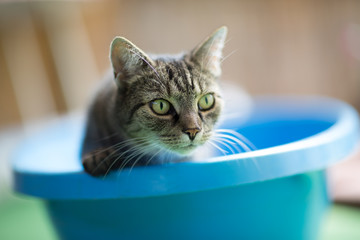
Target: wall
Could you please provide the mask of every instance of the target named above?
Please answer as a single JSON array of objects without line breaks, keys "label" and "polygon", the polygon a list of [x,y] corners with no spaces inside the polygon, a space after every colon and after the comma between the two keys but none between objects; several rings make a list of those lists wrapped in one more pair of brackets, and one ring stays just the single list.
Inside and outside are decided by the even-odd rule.
[{"label": "wall", "polygon": [[146,51],[157,53],[175,53],[191,48],[218,27],[224,25],[229,26],[229,35],[224,54],[226,58],[223,64],[223,79],[240,84],[252,94],[317,94],[335,97],[349,102],[360,109],[360,1],[289,1],[283,0],[225,1],[169,1],[153,0],[143,1],[134,1],[27,2],[0,3],[0,128],[20,123],[25,124],[42,118],[66,113],[75,109],[84,109],[88,99],[94,87],[109,66],[108,55],[109,44],[115,35],[125,36]]}]

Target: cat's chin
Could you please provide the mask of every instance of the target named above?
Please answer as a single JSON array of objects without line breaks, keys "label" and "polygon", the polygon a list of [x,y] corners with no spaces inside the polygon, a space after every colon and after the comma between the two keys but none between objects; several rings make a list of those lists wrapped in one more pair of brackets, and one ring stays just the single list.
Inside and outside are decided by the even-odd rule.
[{"label": "cat's chin", "polygon": [[173,149],[173,152],[181,156],[185,157],[193,154],[195,150],[199,148],[202,144],[198,144],[190,143],[190,144],[183,146],[179,146],[175,149]]},{"label": "cat's chin", "polygon": [[213,148],[207,144],[203,144],[199,145],[195,145],[187,146],[179,148],[175,151],[171,151],[172,155],[169,159],[172,159],[169,161],[174,163],[177,162],[191,161],[192,162],[203,162],[212,157],[213,157],[214,151],[213,153]]}]

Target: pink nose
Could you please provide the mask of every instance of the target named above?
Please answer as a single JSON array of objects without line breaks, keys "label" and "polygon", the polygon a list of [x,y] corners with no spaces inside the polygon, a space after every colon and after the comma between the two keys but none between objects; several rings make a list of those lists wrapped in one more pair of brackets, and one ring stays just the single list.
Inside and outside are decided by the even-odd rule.
[{"label": "pink nose", "polygon": [[187,134],[189,136],[190,140],[194,140],[196,136],[197,133],[201,131],[201,129],[199,128],[190,128],[182,131]]}]

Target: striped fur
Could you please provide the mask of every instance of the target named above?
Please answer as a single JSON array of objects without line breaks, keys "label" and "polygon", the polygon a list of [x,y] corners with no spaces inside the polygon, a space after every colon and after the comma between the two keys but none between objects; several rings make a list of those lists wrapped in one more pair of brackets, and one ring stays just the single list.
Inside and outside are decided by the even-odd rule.
[{"label": "striped fur", "polygon": [[[110,170],[169,161],[179,161],[190,155],[197,147],[202,145],[211,137],[213,128],[219,117],[222,107],[222,101],[217,81],[221,73],[220,69],[221,53],[224,45],[227,29],[223,27],[216,31],[192,51],[178,56],[148,56],[133,44],[124,38],[118,37],[114,39],[111,46],[110,57],[113,67],[113,74],[109,74],[94,99],[89,109],[86,133],[83,143],[82,154],[82,161],[85,170],[93,176],[106,175]],[[166,115],[158,115],[151,108],[151,102],[157,99],[163,99],[172,104],[172,110]],[[199,99],[207,93],[213,94],[216,104],[210,109],[202,112],[198,105]],[[196,129],[195,138],[191,139],[188,130]]]}]

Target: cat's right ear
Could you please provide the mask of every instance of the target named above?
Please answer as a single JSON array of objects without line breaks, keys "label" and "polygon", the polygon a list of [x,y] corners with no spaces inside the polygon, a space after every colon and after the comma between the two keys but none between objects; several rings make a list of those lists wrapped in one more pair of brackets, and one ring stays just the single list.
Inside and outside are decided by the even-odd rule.
[{"label": "cat's right ear", "polygon": [[110,58],[112,65],[116,82],[119,86],[123,80],[128,78],[134,75],[143,68],[149,67],[154,68],[155,64],[151,58],[135,45],[125,38],[121,37],[116,37],[112,42],[110,48]]}]

